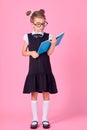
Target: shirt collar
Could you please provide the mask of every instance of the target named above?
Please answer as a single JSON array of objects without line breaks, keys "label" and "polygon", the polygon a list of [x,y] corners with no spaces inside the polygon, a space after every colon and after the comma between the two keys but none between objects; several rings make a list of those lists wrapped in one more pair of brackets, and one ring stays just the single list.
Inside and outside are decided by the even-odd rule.
[{"label": "shirt collar", "polygon": [[44,33],[44,32],[35,33],[33,30],[32,35],[35,34],[41,34],[43,37]]}]

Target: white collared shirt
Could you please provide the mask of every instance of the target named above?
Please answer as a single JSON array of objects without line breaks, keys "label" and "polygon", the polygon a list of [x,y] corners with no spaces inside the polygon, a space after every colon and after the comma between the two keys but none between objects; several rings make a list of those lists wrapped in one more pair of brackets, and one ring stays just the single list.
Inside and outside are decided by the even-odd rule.
[{"label": "white collared shirt", "polygon": [[43,37],[44,33],[44,32],[35,33],[33,30],[32,35],[35,34],[41,34]]},{"label": "white collared shirt", "polygon": [[[28,34],[24,34],[23,40],[28,44],[29,44]],[[52,39],[52,35],[50,33],[49,36],[48,40],[51,40]],[[41,34],[44,35],[44,32],[40,32],[37,34]],[[32,35],[35,34],[36,34],[33,30]]]}]

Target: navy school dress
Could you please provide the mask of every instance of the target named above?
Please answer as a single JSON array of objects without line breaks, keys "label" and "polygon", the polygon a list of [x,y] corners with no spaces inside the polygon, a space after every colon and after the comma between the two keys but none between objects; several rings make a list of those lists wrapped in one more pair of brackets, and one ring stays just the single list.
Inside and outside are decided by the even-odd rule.
[{"label": "navy school dress", "polygon": [[[23,93],[27,94],[29,93],[36,92],[40,93],[44,92],[48,92],[52,94],[54,94],[58,92],[55,79],[52,72],[49,56],[48,57],[47,53],[47,52],[40,55],[39,56],[39,57],[35,59],[31,56],[29,56],[30,60],[29,58],[29,70],[27,75],[26,78],[24,85]],[[31,32],[29,35],[28,33],[29,44],[28,49],[29,47],[29,51],[37,51],[42,41],[48,40],[49,36],[49,34],[47,33],[43,33],[45,34],[41,37],[34,37]]]}]

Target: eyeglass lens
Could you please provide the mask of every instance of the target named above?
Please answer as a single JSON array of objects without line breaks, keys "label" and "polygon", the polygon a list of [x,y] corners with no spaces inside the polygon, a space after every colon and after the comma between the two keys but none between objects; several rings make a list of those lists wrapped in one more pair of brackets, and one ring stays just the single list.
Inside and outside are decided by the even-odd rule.
[{"label": "eyeglass lens", "polygon": [[39,23],[33,24],[37,26],[37,27],[41,27],[41,24],[43,26],[47,26],[48,22],[42,22],[44,23],[37,22]]}]

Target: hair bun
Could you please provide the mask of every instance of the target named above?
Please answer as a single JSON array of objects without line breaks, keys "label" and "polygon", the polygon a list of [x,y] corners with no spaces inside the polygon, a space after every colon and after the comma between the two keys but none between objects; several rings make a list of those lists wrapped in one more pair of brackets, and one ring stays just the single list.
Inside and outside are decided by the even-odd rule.
[{"label": "hair bun", "polygon": [[26,14],[28,17],[32,12],[31,11],[27,11]]},{"label": "hair bun", "polygon": [[45,10],[44,9],[40,9],[39,11],[44,14],[45,12]]}]

